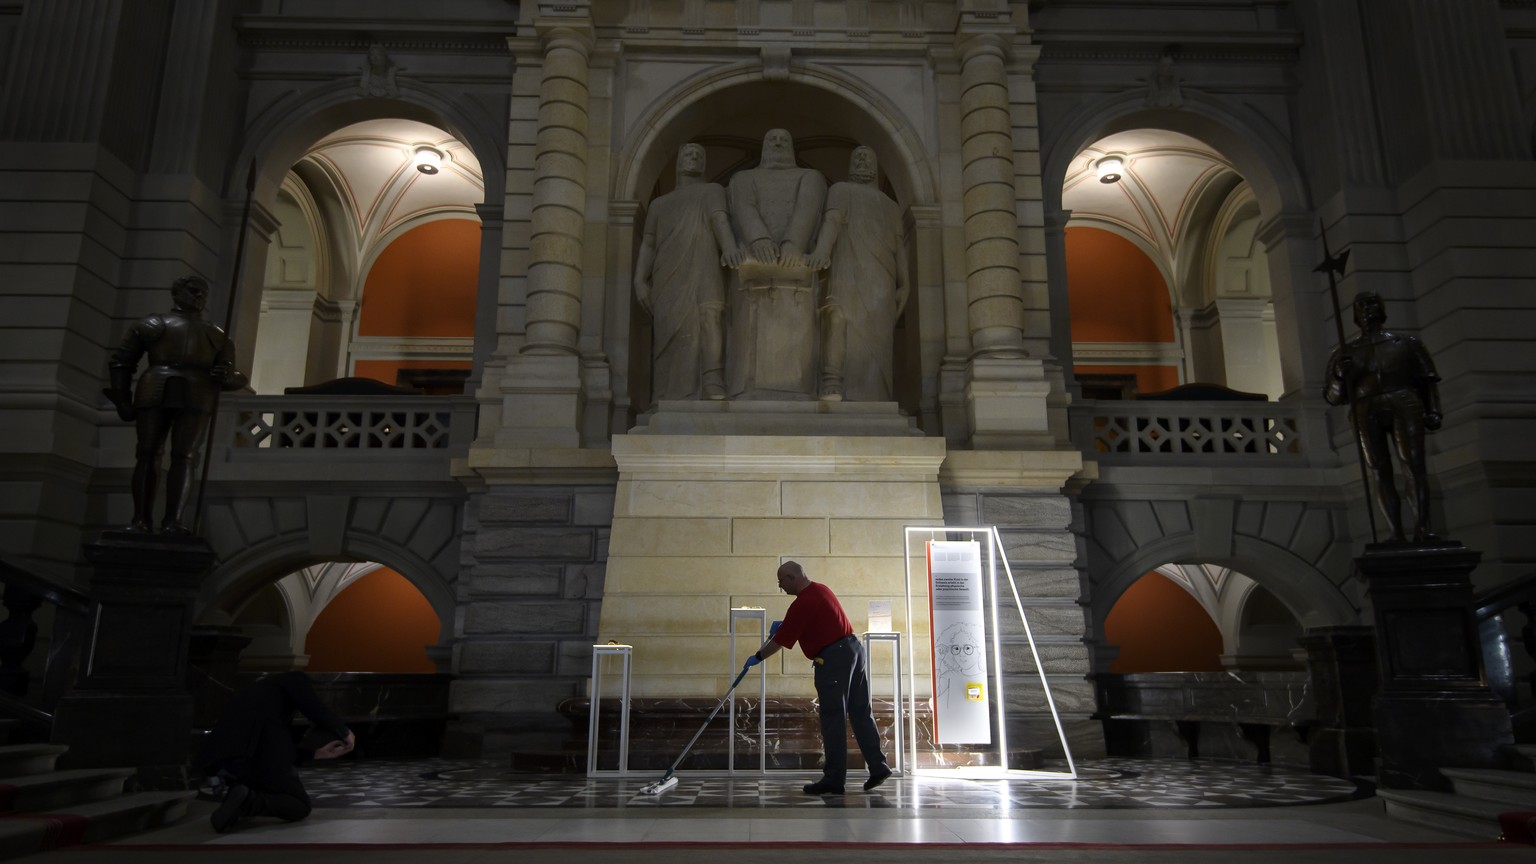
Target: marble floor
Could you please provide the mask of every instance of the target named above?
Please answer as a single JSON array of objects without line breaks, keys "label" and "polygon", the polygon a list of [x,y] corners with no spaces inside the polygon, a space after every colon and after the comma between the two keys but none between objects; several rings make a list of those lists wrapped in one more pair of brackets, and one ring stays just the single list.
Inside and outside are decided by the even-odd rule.
[{"label": "marble floor", "polygon": [[1082,764],[1083,780],[971,780],[928,775],[894,778],[875,791],[811,798],[798,790],[813,775],[722,777],[681,775],[679,786],[657,797],[639,791],[655,777],[588,780],[580,776],[517,776],[484,761],[342,762],[308,768],[303,776],[317,806],[309,819],[295,825],[256,819],[231,834],[214,834],[207,821],[213,802],[194,802],[192,813],[178,824],[118,841],[32,856],[26,862],[260,862],[350,864],[536,862],[633,862],[765,864],[817,850],[848,864],[897,861],[1020,862],[1226,862],[1383,862],[1418,864],[1536,860],[1531,848],[1463,837],[1388,818],[1366,785],[1294,771],[1234,763],[1110,759]]}]

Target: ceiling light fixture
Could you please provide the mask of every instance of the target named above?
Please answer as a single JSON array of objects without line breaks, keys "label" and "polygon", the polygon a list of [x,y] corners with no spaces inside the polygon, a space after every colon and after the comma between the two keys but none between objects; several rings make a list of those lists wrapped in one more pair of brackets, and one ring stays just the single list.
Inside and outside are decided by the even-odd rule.
[{"label": "ceiling light fixture", "polygon": [[432,175],[439,173],[444,157],[443,151],[429,145],[419,145],[414,149],[413,162],[416,169],[423,174]]},{"label": "ceiling light fixture", "polygon": [[1122,179],[1125,164],[1123,158],[1119,156],[1107,156],[1102,158],[1095,163],[1096,174],[1101,183],[1109,184],[1117,182]]}]

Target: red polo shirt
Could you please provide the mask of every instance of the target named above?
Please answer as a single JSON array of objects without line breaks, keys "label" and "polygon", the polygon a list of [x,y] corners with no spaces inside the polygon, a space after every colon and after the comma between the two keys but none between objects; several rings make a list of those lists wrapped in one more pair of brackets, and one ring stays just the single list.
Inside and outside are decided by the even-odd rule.
[{"label": "red polo shirt", "polygon": [[783,648],[791,648],[798,642],[806,657],[813,659],[829,645],[853,633],[851,624],[834,593],[824,585],[812,582],[794,598],[781,625],[772,639]]}]

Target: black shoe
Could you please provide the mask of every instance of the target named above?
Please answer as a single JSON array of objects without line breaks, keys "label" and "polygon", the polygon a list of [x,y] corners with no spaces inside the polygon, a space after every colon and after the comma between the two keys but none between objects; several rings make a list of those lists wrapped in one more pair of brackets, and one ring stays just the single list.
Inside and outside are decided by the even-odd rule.
[{"label": "black shoe", "polygon": [[212,826],[217,833],[225,833],[231,830],[239,819],[245,815],[246,806],[252,792],[246,785],[234,785],[229,791],[224,800],[213,813],[210,818]]},{"label": "black shoe", "polygon": [[868,792],[877,788],[887,779],[892,775],[891,769],[885,765],[879,765],[872,769],[870,777],[863,785],[864,791]]},{"label": "black shoe", "polygon": [[804,793],[810,795],[839,795],[844,794],[844,786],[839,784],[833,784],[825,779],[813,783],[807,784],[803,787]]}]

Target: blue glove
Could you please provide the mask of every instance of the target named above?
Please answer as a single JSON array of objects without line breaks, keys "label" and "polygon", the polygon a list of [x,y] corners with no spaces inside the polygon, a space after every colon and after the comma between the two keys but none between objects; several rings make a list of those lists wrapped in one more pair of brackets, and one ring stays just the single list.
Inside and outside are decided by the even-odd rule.
[{"label": "blue glove", "polygon": [[747,669],[757,665],[761,662],[761,658],[755,653],[748,657],[743,668]]},{"label": "blue glove", "polygon": [[769,634],[770,636],[774,636],[783,623],[782,619],[771,622]]}]

